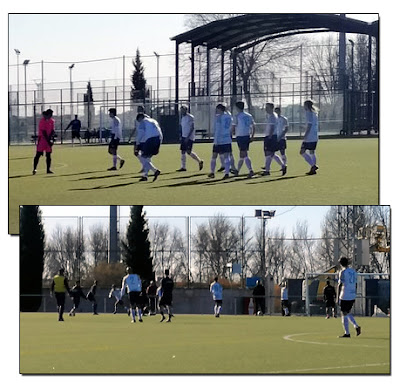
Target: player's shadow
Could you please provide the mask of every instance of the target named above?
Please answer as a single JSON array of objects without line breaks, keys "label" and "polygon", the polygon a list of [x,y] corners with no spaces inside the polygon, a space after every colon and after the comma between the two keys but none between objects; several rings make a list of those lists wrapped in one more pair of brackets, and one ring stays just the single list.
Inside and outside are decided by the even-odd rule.
[{"label": "player's shadow", "polygon": [[14,157],[16,158],[9,157],[9,161],[24,160],[31,160],[34,158],[30,157]]},{"label": "player's shadow", "polygon": [[31,173],[29,174],[21,175],[11,176],[7,177],[10,179],[21,178],[29,177],[31,177],[34,175]]},{"label": "player's shadow", "polygon": [[[202,176],[204,176],[205,173],[196,173],[198,174],[193,174],[189,175],[166,178],[166,180],[177,180],[188,179],[197,177]],[[171,174],[173,173],[169,173],[167,174]],[[163,175],[164,177],[164,174]]]},{"label": "player's shadow", "polygon": [[[302,175],[288,176],[284,176],[273,178],[275,177],[267,176],[262,176],[262,175],[255,177],[259,180],[253,182],[254,178],[251,181],[250,179],[248,184],[252,184],[269,183],[273,183],[279,181],[296,179],[301,177],[305,177],[308,175],[304,174],[300,174]],[[263,179],[261,182],[260,179]]]},{"label": "player's shadow", "polygon": [[109,185],[102,185],[86,188],[74,188],[67,190],[71,192],[78,191],[86,191],[99,190],[116,188],[120,187],[124,187],[132,185],[139,184],[139,181],[131,181],[133,182],[128,182],[124,183]]},{"label": "player's shadow", "polygon": [[72,173],[64,174],[56,174],[53,176],[60,177],[65,177],[76,176],[88,174],[91,174],[104,172],[104,170],[99,170],[95,171],[91,170],[93,171],[88,171]]}]

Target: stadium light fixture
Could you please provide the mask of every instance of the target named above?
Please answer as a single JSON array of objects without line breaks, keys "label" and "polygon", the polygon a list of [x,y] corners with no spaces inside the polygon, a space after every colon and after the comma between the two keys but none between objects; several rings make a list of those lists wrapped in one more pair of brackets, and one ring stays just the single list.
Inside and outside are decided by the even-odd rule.
[{"label": "stadium light fixture", "polygon": [[70,71],[70,109],[71,121],[73,118],[73,90],[72,73],[72,69],[74,68],[75,64],[75,62],[68,67]]}]

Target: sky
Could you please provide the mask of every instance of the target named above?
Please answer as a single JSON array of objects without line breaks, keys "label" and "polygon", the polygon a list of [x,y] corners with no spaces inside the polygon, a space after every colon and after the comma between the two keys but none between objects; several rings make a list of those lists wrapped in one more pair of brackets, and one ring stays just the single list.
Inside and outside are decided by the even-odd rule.
[{"label": "sky", "polygon": [[[116,5],[112,3],[71,0],[67,2],[41,1],[31,2],[19,0],[14,2],[2,2],[0,27],[1,31],[3,61],[1,61],[2,89],[1,99],[2,117],[7,118],[5,91],[9,82],[16,78],[15,65],[10,71],[8,66],[16,64],[15,47],[21,51],[20,60],[29,59],[34,63],[42,60],[65,61],[64,65],[53,65],[45,70],[46,81],[60,80],[69,81],[67,66],[74,61],[96,58],[107,58],[132,54],[132,50],[140,48],[142,55],[152,55],[153,51],[163,54],[174,52],[174,47],[169,38],[185,30],[181,15],[164,17],[163,21],[149,24],[150,15],[142,25],[140,20],[126,21],[131,18],[126,14],[125,24],[113,22],[111,17],[102,17],[102,23],[91,25],[92,37],[83,31],[83,23],[56,21],[55,17],[48,17],[45,22],[38,22],[33,26],[26,21],[22,24],[9,25],[8,13],[69,12],[75,11],[89,13],[94,11],[99,13],[118,12],[187,12],[226,12],[226,3],[218,3],[205,0],[197,3],[159,2],[120,2]],[[381,74],[381,123],[382,135],[380,139],[380,203],[391,205],[393,214],[393,230],[396,236],[396,228],[399,193],[397,181],[396,158],[399,141],[397,121],[399,80],[398,74],[397,43],[398,12],[395,6],[396,2],[379,2],[367,0],[361,3],[338,0],[324,3],[287,1],[277,4],[264,3],[256,2],[241,2],[239,6],[231,3],[228,11],[257,12],[333,12],[346,10],[356,12],[361,10],[371,13],[379,12],[381,21],[381,49],[382,53]],[[16,278],[19,271],[18,261],[19,243],[18,238],[8,236],[8,200],[7,185],[3,185],[1,211],[3,215],[0,233],[1,243],[4,250],[1,271],[12,276],[3,278],[3,288],[16,296],[18,285]],[[2,354],[3,381],[21,384],[31,377],[18,376],[19,351],[18,346],[18,320],[3,320],[1,341],[7,352]],[[62,377],[61,382],[57,377],[57,386],[61,389],[69,387],[74,384],[82,384],[85,379],[91,384],[96,377]],[[337,387],[343,380],[342,376],[330,381],[323,377],[313,377],[313,383],[321,384],[326,388]],[[74,80],[86,80],[89,74],[87,65],[75,66]],[[2,167],[2,183],[7,179],[7,162],[6,142],[3,140]],[[253,377],[237,377],[229,383],[231,388],[249,384]],[[103,377],[95,382],[98,389],[115,384],[115,377]],[[226,382],[226,377],[197,377],[196,381],[201,381],[206,385],[214,385],[221,378]],[[269,384],[282,385],[281,377],[260,377],[257,384],[265,384],[267,378]],[[400,373],[393,369],[392,376],[385,380],[385,387],[395,387]],[[281,215],[270,222],[282,223],[285,217],[295,219],[296,209],[283,214],[283,208]],[[7,308],[7,314],[14,319],[18,317],[18,303],[14,301]],[[149,77],[155,77],[156,61],[150,58],[146,65]],[[27,75],[28,80],[40,78],[37,65],[32,65]],[[167,58],[161,57],[160,76],[169,75]],[[188,381],[184,381],[185,377],[174,377],[174,387],[187,387]],[[120,68],[114,64],[112,70],[107,72],[107,77],[119,78]],[[152,385],[164,384],[165,377],[151,377]],[[119,377],[118,384],[122,381],[131,384],[132,377]],[[139,377],[134,380],[148,385],[148,377]],[[398,294],[398,283],[393,283],[392,294]],[[398,357],[397,348],[393,348],[392,358]],[[302,377],[294,377],[293,384],[298,384]],[[395,262],[392,273],[397,274]],[[47,383],[50,377],[42,377]],[[24,76],[21,69],[20,82]],[[393,257],[397,254],[394,246]],[[3,125],[3,135],[7,131]],[[262,205],[261,209],[270,209]],[[101,75],[100,71],[93,78]],[[304,377],[308,382],[310,377]],[[53,67],[56,74],[52,74]],[[369,382],[374,381],[367,377]]]},{"label": "sky", "polygon": [[[175,42],[169,39],[189,29],[185,25],[186,14],[115,14],[111,15],[97,14],[10,14],[9,19],[9,83],[16,88],[18,67],[16,66],[19,60],[19,81],[21,89],[25,79],[23,61],[29,58],[30,62],[26,68],[27,89],[35,89],[35,83],[41,82],[42,72],[41,61],[43,60],[44,83],[51,86],[56,82],[69,82],[71,76],[74,84],[92,82],[105,79],[124,79],[122,56],[133,57],[138,47],[145,69],[145,75],[149,84],[155,87],[157,71],[157,60],[154,52],[160,55],[159,64],[160,89],[169,87],[169,77],[174,75],[174,64]],[[368,22],[378,19],[378,14],[349,14],[348,17]],[[126,58],[125,63],[125,77],[127,81],[132,71],[132,58]],[[18,49],[21,53],[18,60],[14,49]],[[76,63],[71,74],[69,68],[72,63]],[[48,34],[49,29],[52,33]]]},{"label": "sky", "polygon": [[[314,237],[320,237],[321,223],[329,210],[330,206],[271,206],[267,205],[259,206],[255,206],[145,206],[144,209],[147,217],[151,220],[158,218],[165,218],[164,222],[173,220],[170,218],[182,217],[191,216],[193,222],[199,221],[203,222],[203,217],[212,217],[218,214],[238,218],[242,216],[247,218],[254,217],[256,209],[267,210],[267,211],[276,210],[275,217],[268,220],[267,227],[273,229],[279,228],[285,232],[286,236],[290,237],[294,227],[298,221],[307,221],[309,232]],[[69,218],[76,216],[86,216],[92,218],[100,217],[103,220],[109,216],[109,207],[83,206],[71,206],[65,207],[53,206],[41,207],[44,220],[47,218],[51,219],[52,225],[67,223]],[[120,217],[129,219],[130,208],[126,206],[120,206]]]}]

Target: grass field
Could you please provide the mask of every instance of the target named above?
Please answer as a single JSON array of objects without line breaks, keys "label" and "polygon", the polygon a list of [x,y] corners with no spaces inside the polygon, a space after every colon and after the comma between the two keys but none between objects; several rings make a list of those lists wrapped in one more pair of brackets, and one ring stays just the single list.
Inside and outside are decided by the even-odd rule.
[{"label": "grass field", "polygon": [[390,374],[390,320],[386,318],[357,318],[363,333],[357,338],[353,330],[351,339],[336,338],[343,333],[340,319],[326,320],[322,317],[240,316],[222,316],[218,319],[210,315],[177,315],[171,323],[159,323],[159,316],[144,317],[144,323],[132,323],[126,314],[103,314],[96,316],[89,314],[78,314],[74,317],[65,316],[65,322],[57,322],[57,313],[20,313],[20,373],[25,374],[279,374]]},{"label": "grass field", "polygon": [[[209,205],[341,205],[363,204],[370,205],[379,203],[378,138],[365,139],[321,139],[317,151],[319,170],[317,176],[304,175],[310,168],[298,153],[301,142],[297,140],[288,140],[288,174],[282,177],[276,162],[272,162],[272,175],[268,177],[258,175],[250,180],[246,178],[247,170],[244,166],[239,177],[222,180],[223,173],[217,173],[215,179],[208,178],[211,144],[196,144],[194,149],[205,162],[204,170],[199,173],[197,163],[188,158],[188,171],[183,173],[175,172],[180,166],[180,154],[178,145],[163,145],[159,155],[153,158],[153,163],[163,172],[156,182],[138,182],[140,166],[132,151],[132,146],[125,145],[119,148],[119,154],[127,161],[122,170],[111,172],[107,170],[112,161],[106,146],[82,146],[58,145],[54,147],[52,169],[55,175],[46,175],[45,170],[45,158],[41,159],[36,176],[32,176],[32,165],[35,152],[34,146],[13,146],[9,148],[9,232],[13,234],[18,233],[19,205]],[[250,152],[254,170],[260,174],[264,162],[262,142],[253,142]],[[234,144],[234,154],[237,159],[237,146]]]}]

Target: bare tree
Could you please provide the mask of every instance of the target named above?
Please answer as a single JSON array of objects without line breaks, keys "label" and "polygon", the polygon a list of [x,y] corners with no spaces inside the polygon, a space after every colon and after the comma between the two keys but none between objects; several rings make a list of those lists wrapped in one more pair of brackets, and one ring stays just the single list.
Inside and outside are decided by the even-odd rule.
[{"label": "bare tree", "polygon": [[108,231],[103,225],[99,224],[91,227],[89,236],[88,240],[88,244],[93,260],[93,265],[96,266],[103,261],[108,262],[108,246],[109,242]]},{"label": "bare tree", "polygon": [[230,270],[227,265],[236,261],[238,251],[240,248],[238,243],[239,239],[236,228],[227,217],[218,214],[199,226],[193,238],[193,243],[198,255],[194,262],[194,268],[198,270],[199,279],[206,274],[208,278],[217,275],[227,278],[230,276]]}]

